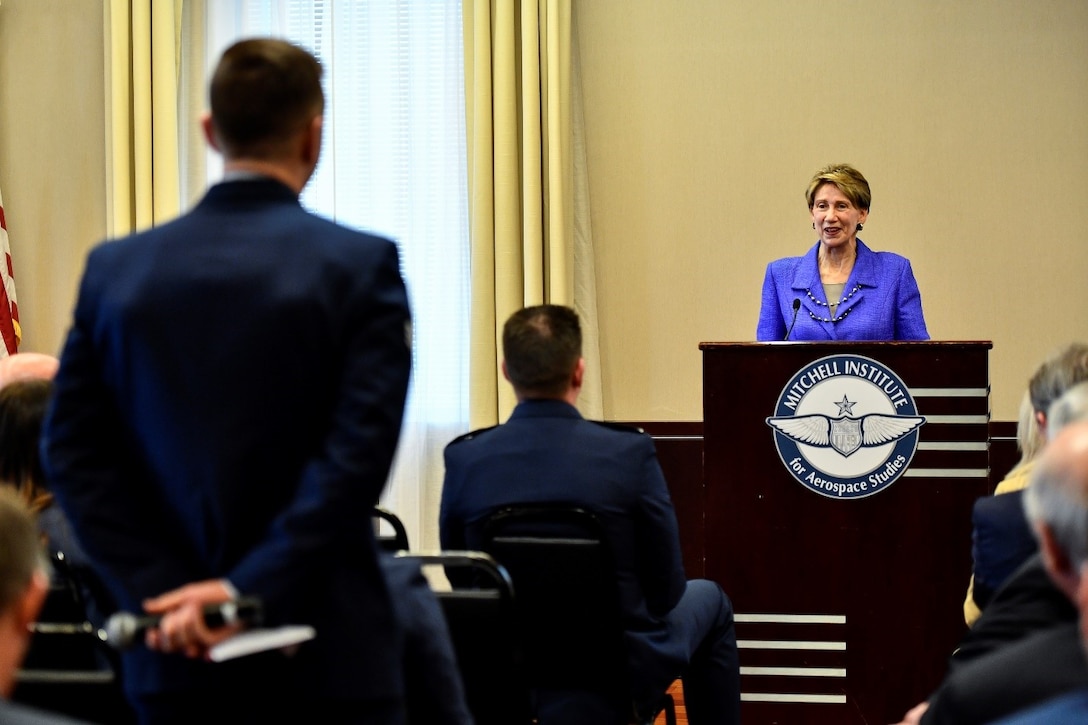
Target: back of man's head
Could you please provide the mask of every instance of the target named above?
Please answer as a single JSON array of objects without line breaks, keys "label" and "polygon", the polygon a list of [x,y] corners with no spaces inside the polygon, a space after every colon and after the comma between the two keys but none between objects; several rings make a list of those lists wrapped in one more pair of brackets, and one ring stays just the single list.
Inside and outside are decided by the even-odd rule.
[{"label": "back of man's head", "polygon": [[560,397],[568,390],[572,377],[581,357],[582,337],[578,315],[573,309],[559,305],[545,304],[521,309],[509,317],[503,328],[503,347],[506,375],[518,393],[526,397]]},{"label": "back of man's head", "polygon": [[1033,408],[1036,412],[1046,415],[1051,405],[1068,389],[1079,382],[1088,381],[1088,344],[1075,342],[1060,350],[1045,361],[1036,371],[1030,380],[1028,387]]},{"label": "back of man's head", "polygon": [[1043,450],[1024,495],[1025,512],[1040,539],[1041,546],[1051,574],[1062,588],[1071,596],[1083,564],[1088,563],[1088,420],[1078,420],[1064,426]]},{"label": "back of man's head", "polygon": [[42,353],[32,352],[20,352],[0,359],[0,388],[13,381],[32,379],[43,379],[50,380],[54,378],[59,366],[59,360],[54,356]]},{"label": "back of man's head", "polygon": [[0,613],[5,613],[20,600],[35,574],[47,569],[35,519],[18,493],[11,487],[0,484]]},{"label": "back of man's head", "polygon": [[212,123],[218,144],[228,158],[269,158],[275,156],[284,142],[306,127],[311,120],[324,111],[324,97],[321,85],[322,68],[318,60],[309,52],[284,40],[269,38],[255,38],[239,41],[231,46],[223,53],[211,80],[209,96]]},{"label": "back of man's head", "polygon": [[1061,395],[1050,407],[1047,414],[1047,424],[1048,439],[1053,440],[1064,427],[1079,420],[1088,420],[1088,380],[1072,386]]}]

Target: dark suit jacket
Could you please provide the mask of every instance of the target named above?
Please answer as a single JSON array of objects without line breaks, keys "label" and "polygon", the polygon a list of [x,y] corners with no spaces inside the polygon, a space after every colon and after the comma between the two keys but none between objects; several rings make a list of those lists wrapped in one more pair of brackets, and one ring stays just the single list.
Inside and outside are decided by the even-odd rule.
[{"label": "dark suit jacket", "polygon": [[948,673],[953,673],[970,662],[983,657],[1011,643],[1052,627],[1077,621],[1078,611],[1068,597],[1056,587],[1046,571],[1040,554],[1036,553],[1017,569],[995,595],[976,623],[967,633],[950,659]]},{"label": "dark suit jacket", "polygon": [[[813,317],[831,319],[827,305],[817,305],[813,298],[826,303],[817,262],[818,241],[805,256],[779,259],[768,264],[762,290],[761,309],[756,333],[757,341],[782,341],[793,318],[793,300],[802,302],[789,338],[794,341],[848,340],[929,340],[923,314],[920,293],[909,260],[892,252],[873,252],[859,238],[855,264],[843,292],[851,297],[837,308],[835,317],[843,317],[834,323],[819,321]],[[856,285],[859,289],[850,295]]]},{"label": "dark suit jacket", "polygon": [[216,184],[192,211],[159,227],[97,246],[88,257],[43,434],[43,456],[50,484],[90,556],[98,563],[122,610],[141,611],[141,600],[193,581],[226,576],[242,594],[263,599],[267,624],[312,624],[318,635],[289,660],[278,653],[211,665],[134,648],[123,662],[127,688],[132,694],[214,687],[232,691],[266,677],[264,691],[282,694],[276,683],[308,693],[363,697],[399,695],[399,635],[377,561],[369,514],[385,484],[399,434],[410,369],[409,308],[396,248],[392,242],[343,227],[304,211],[293,191],[271,179]]},{"label": "dark suit jacket", "polygon": [[1023,489],[1011,492],[983,497],[976,501],[972,511],[973,533],[973,598],[980,609],[986,607],[993,595],[1019,566],[1038,550],[1037,542],[1023,510]]},{"label": "dark suit jacket", "polygon": [[921,720],[922,725],[982,725],[1057,696],[1088,685],[1088,663],[1080,640],[1078,623],[1072,621],[1033,634],[977,660],[948,677],[939,690]]},{"label": "dark suit jacket", "polygon": [[963,725],[988,722],[1088,682],[1088,667],[1078,633],[1077,610],[1047,575],[1039,553],[1019,567],[994,597],[951,658],[947,675],[938,689],[929,699],[929,708],[921,719],[922,725]]},{"label": "dark suit jacket", "polygon": [[446,471],[440,515],[441,546],[446,549],[480,548],[474,524],[496,508],[512,503],[540,501],[577,502],[599,515],[616,560],[624,609],[636,633],[628,633],[631,646],[653,648],[663,634],[661,617],[675,607],[686,587],[675,514],[651,438],[637,429],[587,421],[568,403],[552,400],[532,400],[520,403],[505,424],[469,434],[450,443],[445,450]]}]

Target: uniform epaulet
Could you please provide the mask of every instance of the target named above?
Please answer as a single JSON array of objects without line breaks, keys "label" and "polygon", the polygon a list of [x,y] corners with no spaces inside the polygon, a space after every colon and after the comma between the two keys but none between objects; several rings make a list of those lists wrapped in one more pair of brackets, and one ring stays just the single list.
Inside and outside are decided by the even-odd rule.
[{"label": "uniform epaulet", "polygon": [[634,433],[645,434],[645,431],[641,427],[630,424],[620,423],[609,421],[594,420],[590,422],[615,430]]},{"label": "uniform epaulet", "polygon": [[464,441],[473,439],[480,434],[498,427],[498,425],[493,425],[468,432],[453,439],[448,445],[452,445]]}]

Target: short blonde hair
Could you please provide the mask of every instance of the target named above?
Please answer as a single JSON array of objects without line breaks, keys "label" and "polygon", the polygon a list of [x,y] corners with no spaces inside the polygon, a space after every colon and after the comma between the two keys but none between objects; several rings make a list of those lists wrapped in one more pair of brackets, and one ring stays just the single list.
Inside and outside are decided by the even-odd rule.
[{"label": "short blonde hair", "polygon": [[809,210],[813,209],[815,196],[820,187],[826,183],[834,184],[851,202],[858,210],[869,211],[871,202],[871,191],[867,181],[860,171],[849,165],[840,163],[827,166],[816,173],[810,182],[806,192],[806,198]]}]

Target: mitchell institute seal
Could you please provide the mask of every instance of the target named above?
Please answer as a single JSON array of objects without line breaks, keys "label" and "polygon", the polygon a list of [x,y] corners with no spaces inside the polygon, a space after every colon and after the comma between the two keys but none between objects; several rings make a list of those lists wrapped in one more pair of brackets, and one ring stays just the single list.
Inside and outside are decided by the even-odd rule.
[{"label": "mitchell institute seal", "polygon": [[856,355],[833,355],[814,361],[798,371],[782,391],[773,416],[765,420],[774,430],[775,443],[783,463],[797,481],[816,493],[832,498],[862,498],[886,489],[907,470],[917,448],[919,429],[924,423],[906,386],[894,372],[876,360]]}]

